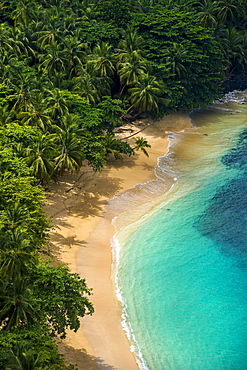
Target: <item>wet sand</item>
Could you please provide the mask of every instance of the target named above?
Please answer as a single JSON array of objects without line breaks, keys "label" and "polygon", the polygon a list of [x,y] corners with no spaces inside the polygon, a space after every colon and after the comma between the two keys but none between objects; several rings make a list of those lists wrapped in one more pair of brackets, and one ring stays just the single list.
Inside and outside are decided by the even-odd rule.
[{"label": "wet sand", "polygon": [[99,173],[94,173],[91,168],[85,165],[78,174],[66,175],[56,184],[50,184],[45,209],[57,226],[52,234],[52,241],[55,255],[74,272],[78,272],[82,278],[86,278],[87,285],[94,289],[91,298],[95,308],[95,313],[91,316],[87,316],[81,319],[81,327],[77,333],[69,332],[65,341],[59,343],[60,352],[65,354],[65,358],[68,363],[77,364],[79,370],[109,369],[126,370],[133,370],[138,369],[134,356],[130,351],[129,343],[121,325],[121,308],[116,298],[111,269],[112,259],[110,241],[115,231],[111,221],[112,215],[103,207],[109,204],[112,197],[129,189],[137,184],[145,182],[154,178],[154,168],[157,164],[157,159],[166,153],[168,148],[168,137],[167,133],[180,131],[192,126],[186,113],[177,112],[155,122],[147,121],[140,121],[132,125],[125,126],[119,130],[118,137],[123,138],[133,134],[146,138],[151,146],[148,150],[149,157],[138,151],[134,156],[126,157],[122,160],[110,160],[107,166]]}]

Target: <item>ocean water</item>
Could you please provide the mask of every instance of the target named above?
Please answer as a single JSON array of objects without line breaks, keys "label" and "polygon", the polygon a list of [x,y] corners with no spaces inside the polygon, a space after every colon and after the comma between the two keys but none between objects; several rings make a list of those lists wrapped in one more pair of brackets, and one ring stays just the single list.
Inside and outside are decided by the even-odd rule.
[{"label": "ocean water", "polygon": [[[123,307],[123,324],[140,368],[154,370],[247,370],[247,102],[247,93],[234,93],[227,96],[225,101],[216,102],[212,107],[191,112],[192,128],[182,132],[170,135],[170,144],[169,153],[160,159],[156,172],[159,181],[153,184],[153,193],[157,192],[158,203],[137,221],[121,229],[113,239],[117,293]],[[168,192],[162,183],[162,174],[172,176],[176,181]],[[148,182],[147,189],[151,193],[152,183]]]}]

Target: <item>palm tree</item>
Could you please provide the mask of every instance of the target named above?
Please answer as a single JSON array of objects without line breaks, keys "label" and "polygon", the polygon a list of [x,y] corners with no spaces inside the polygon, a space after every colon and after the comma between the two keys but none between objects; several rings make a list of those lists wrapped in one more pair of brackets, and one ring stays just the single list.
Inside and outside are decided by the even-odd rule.
[{"label": "palm tree", "polygon": [[13,121],[14,113],[13,111],[9,110],[8,104],[4,106],[0,107],[0,126],[4,126],[9,123]]},{"label": "palm tree", "polygon": [[128,111],[129,111],[133,108],[140,112],[144,112],[159,111],[159,104],[167,105],[167,101],[162,97],[165,93],[165,89],[164,85],[156,80],[156,77],[147,74],[143,74],[140,79],[135,85],[135,86],[129,89],[130,94],[130,100],[132,104]]},{"label": "palm tree", "polygon": [[8,249],[0,251],[0,271],[3,280],[8,279],[12,281],[16,279],[17,274],[21,274],[19,275],[22,276],[27,275],[29,267],[35,268],[35,266],[38,262],[38,259],[34,252],[29,252],[30,246],[30,242],[24,237],[26,237],[23,233],[19,235],[17,230],[14,230],[10,236],[16,240],[1,240],[0,242],[1,248],[4,242],[5,248],[7,245]]},{"label": "palm tree", "polygon": [[41,70],[48,73],[49,77],[51,77],[55,71],[63,71],[65,70],[65,66],[66,60],[64,51],[61,50],[61,44],[59,44],[55,41],[45,47],[47,54],[42,54],[44,55],[40,58],[44,60],[40,63],[39,68]]},{"label": "palm tree", "polygon": [[44,112],[36,110],[34,107],[29,110],[31,111],[24,112],[20,112],[17,117],[17,118],[21,120],[21,122],[25,125],[27,125],[40,128],[43,132],[44,131],[49,127],[51,123],[51,120],[50,117]]},{"label": "palm tree", "polygon": [[139,80],[140,76],[146,72],[147,72],[147,62],[141,58],[140,57],[137,53],[133,53],[129,59],[130,60],[123,63],[119,63],[118,68],[118,73],[120,78],[120,82],[122,86],[122,88],[120,94],[121,95],[125,86],[133,85],[133,84]]},{"label": "palm tree", "polygon": [[105,158],[108,154],[111,154],[116,159],[122,159],[122,155],[120,151],[119,150],[119,140],[118,140],[112,135],[109,134],[105,136],[103,144],[104,144],[104,154]]},{"label": "palm tree", "polygon": [[33,139],[32,140],[32,145],[27,148],[25,157],[23,159],[30,169],[32,175],[36,177],[40,182],[41,184],[45,184],[52,178],[53,172],[54,164],[52,160],[56,152],[54,146],[54,135],[50,134],[41,134]]},{"label": "palm tree", "polygon": [[28,87],[24,86],[20,86],[14,94],[9,96],[9,98],[12,98],[14,103],[12,107],[12,111],[17,113],[17,114],[21,111],[28,111],[30,108],[30,99],[31,99],[30,95],[30,91]]},{"label": "palm tree", "polygon": [[53,75],[49,77],[47,73],[43,74],[43,78],[46,77],[47,77],[47,86],[46,90],[50,90],[50,91],[54,89],[63,90],[67,90],[71,83],[66,77],[66,71],[54,71]]},{"label": "palm tree", "polygon": [[72,36],[70,35],[64,39],[65,51],[66,57],[67,73],[69,74],[70,78],[77,73],[78,69],[78,67],[82,67],[85,63],[87,58],[86,49],[87,51],[88,47],[86,43],[82,43],[78,37],[76,36]]},{"label": "palm tree", "polygon": [[41,31],[39,33],[39,37],[37,41],[37,43],[41,49],[41,50],[45,50],[47,47],[47,46],[55,43],[60,41],[57,33],[57,29],[56,29],[50,28],[52,29]]},{"label": "palm tree", "polygon": [[27,234],[25,228],[22,226],[17,226],[12,229],[6,229],[6,225],[2,225],[0,232],[0,244],[1,248],[0,253],[0,269],[1,277],[5,282],[5,280],[14,281],[18,275],[19,276],[22,277],[27,274],[28,270],[30,267],[34,268],[38,260],[36,249],[37,249],[32,243],[30,239],[30,235]]},{"label": "palm tree", "polygon": [[86,100],[91,106],[95,106],[100,100],[100,95],[98,90],[95,86],[93,81],[91,81],[95,79],[90,76],[88,78],[81,76],[77,77],[76,76],[73,80],[74,86],[73,90]]},{"label": "palm tree", "polygon": [[30,126],[39,128],[43,131],[47,130],[50,127],[51,123],[51,118],[49,114],[48,108],[46,107],[47,103],[45,98],[44,97],[43,93],[35,91],[34,92],[33,94],[31,91],[30,102],[30,106],[28,111],[21,111],[18,115],[17,113],[17,117],[21,122],[22,124]]},{"label": "palm tree", "polygon": [[51,117],[51,118],[55,119],[60,118],[67,114],[68,112],[68,104],[65,97],[63,96],[62,91],[57,88],[54,89],[48,92],[48,95],[46,99],[47,105],[47,111]]},{"label": "palm tree", "polygon": [[162,59],[166,64],[174,78],[178,78],[179,79],[184,75],[186,74],[186,68],[184,65],[185,61],[186,63],[186,58],[188,54],[188,52],[186,48],[182,45],[176,44],[178,43],[173,43],[172,47],[166,50]]},{"label": "palm tree", "polygon": [[17,63],[17,59],[15,55],[13,54],[9,54],[8,52],[4,51],[1,53],[0,54],[0,81],[5,84],[9,86],[13,83],[13,77],[15,73],[14,65]]},{"label": "palm tree", "polygon": [[78,122],[78,116],[70,114],[68,114],[62,118],[60,127],[57,126],[57,139],[58,143],[61,148],[61,153],[55,159],[56,166],[55,164],[54,170],[61,174],[66,170],[73,172],[74,170],[78,172],[80,168],[85,157],[82,151],[82,147],[81,143],[80,136],[82,132],[79,128]]},{"label": "palm tree", "polygon": [[123,39],[119,42],[118,46],[117,53],[115,56],[116,60],[120,63],[125,62],[127,62],[134,57],[136,59],[141,57],[143,53],[142,48],[144,44],[144,39],[139,35],[138,34],[137,29],[132,29],[134,28],[128,26],[127,30],[123,33]]},{"label": "palm tree", "polygon": [[92,64],[87,64],[85,69],[83,66],[77,68],[77,72],[78,76],[73,78],[73,90],[88,101],[91,106],[95,106],[101,100],[102,96],[109,96],[111,91],[110,86],[110,77],[100,77],[95,75],[94,70]]},{"label": "palm tree", "polygon": [[0,25],[0,51],[2,55],[5,51],[6,52],[9,54],[13,52],[12,44],[9,42],[10,32],[11,28],[7,26],[8,25],[3,23],[1,24]]},{"label": "palm tree", "polygon": [[14,21],[14,25],[17,26],[26,28],[28,27],[28,23],[35,19],[38,13],[37,8],[37,3],[31,2],[28,0],[19,0],[21,1],[17,2],[16,7],[12,13],[11,12],[11,16]]},{"label": "palm tree", "polygon": [[115,68],[113,62],[113,57],[112,46],[107,43],[103,42],[100,42],[102,43],[96,45],[93,49],[92,53],[89,56],[87,63],[93,67],[96,76],[104,77],[108,77],[114,74]]},{"label": "palm tree", "polygon": [[156,1],[154,0],[138,0],[136,6],[138,12],[143,13],[148,13],[152,11],[152,7],[155,5]]},{"label": "palm tree", "polygon": [[40,313],[37,299],[32,298],[32,293],[28,286],[27,287],[26,279],[17,277],[13,283],[14,284],[5,284],[3,289],[1,289],[0,294],[0,323],[1,327],[5,330],[10,330],[17,327],[21,325],[28,325],[33,323],[40,317]]},{"label": "palm tree", "polygon": [[9,207],[3,212],[5,213],[0,214],[0,218],[1,232],[10,230],[14,230],[17,226],[18,227],[26,225],[29,220],[31,220],[30,216],[28,215],[28,211],[26,207],[22,206],[19,202],[16,202],[12,204],[14,205],[9,205]]},{"label": "palm tree", "polygon": [[231,75],[237,67],[240,67],[243,71],[246,65],[247,61],[247,59],[246,54],[244,48],[244,39],[243,34],[232,27],[226,29],[224,33],[225,39],[227,42],[227,56],[231,64],[231,67],[229,73]]},{"label": "palm tree", "polygon": [[206,28],[215,28],[217,25],[217,20],[216,16],[218,9],[218,2],[216,1],[208,0],[204,0],[202,4],[199,5],[198,9],[199,11],[196,16],[201,22],[202,26]]},{"label": "palm tree", "polygon": [[12,349],[8,351],[7,355],[7,359],[5,367],[5,370],[26,370],[43,369],[44,361],[44,357],[39,353],[31,348],[30,345],[25,342],[17,342]]},{"label": "palm tree", "polygon": [[147,157],[149,156],[147,151],[146,148],[151,148],[151,147],[150,143],[149,145],[146,139],[142,137],[134,137],[135,145],[134,150],[136,151],[141,150]]},{"label": "palm tree", "polygon": [[225,22],[234,20],[237,15],[238,11],[238,8],[236,3],[235,0],[222,0],[218,2],[218,10],[217,17],[220,22],[225,23]]},{"label": "palm tree", "polygon": [[35,84],[35,80],[33,75],[24,72],[22,66],[18,69],[18,64],[12,69],[14,70],[10,72],[15,75],[11,79],[12,83],[11,86],[14,92],[13,94],[9,95],[9,99],[11,102],[11,107],[13,111],[18,114],[21,111],[29,111],[32,107],[32,95],[34,92]]},{"label": "palm tree", "polygon": [[33,60],[36,56],[36,53],[34,40],[34,34],[30,28],[24,30],[19,28],[20,27],[14,27],[16,28],[11,28],[10,32],[9,41],[11,43],[14,53],[22,58],[23,58],[23,56],[31,57]]}]

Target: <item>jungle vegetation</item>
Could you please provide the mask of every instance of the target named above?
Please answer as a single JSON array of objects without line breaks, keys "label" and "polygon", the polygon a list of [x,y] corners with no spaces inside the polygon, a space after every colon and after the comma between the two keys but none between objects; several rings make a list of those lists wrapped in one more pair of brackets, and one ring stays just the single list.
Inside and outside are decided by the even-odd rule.
[{"label": "jungle vegetation", "polygon": [[65,336],[67,327],[76,331],[79,327],[79,317],[93,313],[93,307],[89,299],[91,292],[85,281],[62,266],[54,267],[48,259],[42,258],[49,253],[49,221],[42,210],[44,199],[44,188],[50,180],[57,181],[65,171],[79,171],[84,160],[97,171],[104,167],[110,155],[118,159],[139,149],[148,155],[146,149],[150,146],[144,138],[137,137],[134,147],[115,138],[114,129],[141,115],[157,117],[178,109],[189,109],[209,104],[235,81],[246,81],[247,55],[247,2],[243,0],[26,0],[11,0],[0,2],[0,328],[0,369],[69,369],[58,354],[53,335]]}]

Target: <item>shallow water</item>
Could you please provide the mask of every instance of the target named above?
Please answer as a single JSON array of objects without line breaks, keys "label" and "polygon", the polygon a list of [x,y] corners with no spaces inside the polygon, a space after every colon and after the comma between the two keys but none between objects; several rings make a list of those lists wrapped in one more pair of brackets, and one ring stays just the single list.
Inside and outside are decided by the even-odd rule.
[{"label": "shallow water", "polygon": [[[118,297],[122,300],[124,315],[124,324],[141,369],[153,370],[180,369],[196,370],[247,369],[247,189],[247,130],[247,105],[241,104],[244,94],[236,94],[229,97],[225,103],[217,103],[208,109],[191,112],[192,123],[196,126],[183,132],[170,135],[170,149],[168,154],[159,159],[159,166],[156,172],[161,182],[155,182],[153,193],[157,192],[160,200],[156,207],[133,225],[124,228],[114,237],[115,249],[117,256],[117,271]],[[176,179],[174,186],[167,193],[162,180],[168,176]],[[148,183],[146,192],[152,192],[152,183]]]}]

